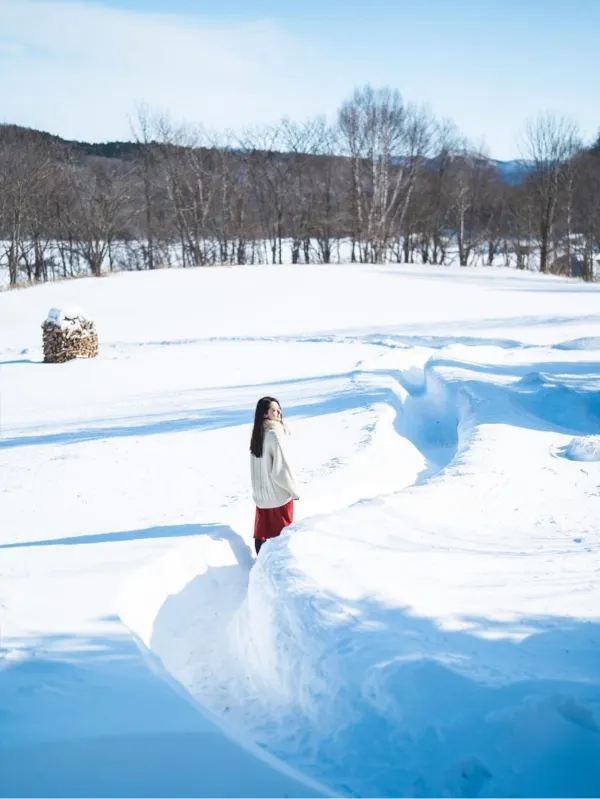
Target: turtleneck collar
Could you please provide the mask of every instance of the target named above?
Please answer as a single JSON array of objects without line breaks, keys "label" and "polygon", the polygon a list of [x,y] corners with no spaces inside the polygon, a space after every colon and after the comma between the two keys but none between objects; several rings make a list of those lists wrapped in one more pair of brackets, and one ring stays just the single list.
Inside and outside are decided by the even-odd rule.
[{"label": "turtleneck collar", "polygon": [[269,419],[265,419],[263,425],[265,430],[273,429],[276,430],[283,430],[284,426],[282,422],[275,420]]}]

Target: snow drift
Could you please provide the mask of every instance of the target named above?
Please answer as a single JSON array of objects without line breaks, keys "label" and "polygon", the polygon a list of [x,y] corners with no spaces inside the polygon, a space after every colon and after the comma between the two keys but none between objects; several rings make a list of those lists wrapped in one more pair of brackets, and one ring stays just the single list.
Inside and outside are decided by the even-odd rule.
[{"label": "snow drift", "polygon": [[[104,795],[151,795],[153,788],[175,795],[339,793],[345,795],[595,795],[600,789],[600,706],[598,556],[600,393],[598,287],[506,271],[347,266],[250,268],[163,272],[51,285],[0,296],[3,426],[1,611],[4,715],[0,716],[0,757],[6,768],[1,794],[86,793],[96,772],[94,755],[110,753],[100,788]],[[295,525],[252,558],[247,452],[253,406],[263,393],[278,396],[288,417],[302,489]],[[37,337],[41,309],[85,305],[104,332],[98,359],[44,368]],[[152,751],[152,768],[141,774],[139,751]],[[257,316],[253,309],[267,302],[274,314]]]}]

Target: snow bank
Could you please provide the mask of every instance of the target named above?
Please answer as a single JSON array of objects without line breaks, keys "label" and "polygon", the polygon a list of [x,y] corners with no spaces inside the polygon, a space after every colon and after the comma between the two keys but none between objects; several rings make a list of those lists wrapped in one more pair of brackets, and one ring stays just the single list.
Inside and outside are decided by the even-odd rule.
[{"label": "snow bank", "polygon": [[576,461],[600,461],[600,436],[587,436],[583,437],[575,437],[561,450],[562,454],[568,459]]}]

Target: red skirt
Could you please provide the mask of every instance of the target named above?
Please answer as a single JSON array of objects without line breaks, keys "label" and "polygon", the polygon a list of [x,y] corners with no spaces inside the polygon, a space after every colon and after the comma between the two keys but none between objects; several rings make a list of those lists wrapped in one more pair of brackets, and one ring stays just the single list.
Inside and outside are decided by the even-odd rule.
[{"label": "red skirt", "polygon": [[293,522],[293,500],[291,499],[285,505],[275,508],[263,509],[256,507],[254,531],[254,538],[264,540],[278,536],[281,532],[283,528],[289,525]]}]

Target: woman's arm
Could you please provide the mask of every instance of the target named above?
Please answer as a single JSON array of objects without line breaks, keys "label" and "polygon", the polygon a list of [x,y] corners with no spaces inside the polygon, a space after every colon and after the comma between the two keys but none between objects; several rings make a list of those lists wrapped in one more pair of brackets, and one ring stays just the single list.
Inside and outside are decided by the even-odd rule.
[{"label": "woman's arm", "polygon": [[273,448],[273,457],[271,469],[271,478],[276,485],[288,492],[293,499],[297,500],[299,499],[296,481],[293,471],[286,454],[282,433],[273,431],[274,435]]}]

